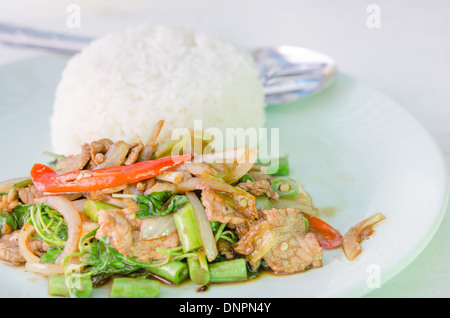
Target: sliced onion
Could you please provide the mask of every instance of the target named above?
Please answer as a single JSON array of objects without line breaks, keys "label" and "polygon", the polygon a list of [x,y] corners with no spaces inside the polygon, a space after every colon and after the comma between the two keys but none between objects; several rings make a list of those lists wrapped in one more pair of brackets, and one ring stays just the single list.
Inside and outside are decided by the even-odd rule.
[{"label": "sliced onion", "polygon": [[15,184],[26,180],[31,178],[27,177],[20,177],[18,178],[11,179],[4,181],[0,182],[0,192],[5,192],[7,191]]},{"label": "sliced onion", "polygon": [[52,276],[57,275],[64,274],[65,271],[62,265],[58,264],[40,263],[33,263],[27,262],[25,265],[25,269],[28,271],[41,274],[48,276]]},{"label": "sliced onion", "polygon": [[65,272],[63,268],[60,264],[39,263],[40,258],[31,251],[28,246],[29,236],[35,231],[34,227],[27,223],[26,223],[20,232],[18,241],[20,249],[22,255],[26,261],[25,270],[36,273],[43,274],[48,276],[61,274]]},{"label": "sliced onion", "polygon": [[141,151],[140,155],[139,156],[138,161],[145,161],[150,160],[153,153],[157,151],[158,147],[157,140],[163,126],[165,120],[161,120],[156,123],[151,136],[148,142]]},{"label": "sliced onion", "polygon": [[352,260],[361,253],[362,249],[360,245],[363,239],[364,239],[371,235],[373,232],[372,226],[385,218],[383,214],[378,213],[360,222],[351,228],[344,236],[342,244],[343,250],[348,260]]},{"label": "sliced onion", "polygon": [[170,182],[175,184],[179,184],[180,183],[184,180],[184,176],[183,172],[177,171],[166,171],[156,176],[156,179],[163,181]]},{"label": "sliced onion", "polygon": [[20,250],[22,255],[26,261],[26,262],[35,263],[39,262],[40,258],[33,253],[29,248],[28,246],[29,236],[35,231],[34,227],[27,223],[26,223],[19,233],[19,236],[18,241]]},{"label": "sliced onion", "polygon": [[110,147],[105,156],[105,161],[101,164],[97,165],[93,170],[96,170],[111,167],[121,166],[122,164],[125,160],[130,148],[126,142],[122,141],[118,141]]},{"label": "sliced onion", "polygon": [[243,146],[239,147],[221,152],[210,153],[201,155],[194,157],[193,161],[197,163],[201,162],[208,163],[229,163],[236,162],[240,163],[245,161],[246,158],[248,158],[248,154],[249,148],[247,144]]},{"label": "sliced onion", "polygon": [[231,186],[225,183],[215,179],[195,178],[191,178],[177,185],[178,189],[182,192],[198,190],[213,190],[231,193],[237,192]]},{"label": "sliced onion", "polygon": [[128,207],[127,203],[124,200],[116,198],[106,198],[102,200],[100,200],[106,203],[111,205],[116,206],[119,208],[123,209]]},{"label": "sliced onion", "polygon": [[84,208],[84,205],[87,200],[88,199],[81,199],[73,201],[72,202],[73,206],[74,205],[78,212],[83,212]]},{"label": "sliced onion", "polygon": [[207,257],[208,261],[212,262],[217,257],[218,251],[214,235],[210,224],[206,217],[203,205],[202,204],[195,193],[191,192],[186,192],[185,194],[188,198],[192,205],[200,234],[201,239],[203,243],[204,250]]},{"label": "sliced onion", "polygon": [[81,234],[82,224],[81,218],[79,213],[73,204],[68,200],[64,198],[56,196],[49,196],[35,199],[33,203],[41,203],[45,204],[49,206],[60,213],[64,218],[67,224],[68,230],[68,237],[63,250],[56,260],[54,264],[60,264],[65,257],[70,254],[75,252],[77,249]]},{"label": "sliced onion", "polygon": [[177,168],[184,171],[185,171],[195,176],[200,177],[202,176],[200,175],[207,174],[213,176],[217,176],[218,172],[213,168],[207,164],[201,163],[186,162],[184,163]]},{"label": "sliced onion", "polygon": [[174,184],[166,182],[157,182],[151,187],[145,190],[144,194],[147,195],[154,192],[158,192],[169,191],[173,193],[178,193],[179,191],[178,186]]},{"label": "sliced onion", "polygon": [[250,171],[256,161],[258,153],[258,148],[253,148],[255,149],[250,150],[248,154],[248,157],[242,162],[237,164],[237,166],[231,171],[224,176],[224,181],[231,184],[237,181]]},{"label": "sliced onion", "polygon": [[177,231],[172,213],[167,215],[161,216],[156,217],[146,218],[142,221],[140,233],[139,238],[142,240],[150,240],[167,236]]}]

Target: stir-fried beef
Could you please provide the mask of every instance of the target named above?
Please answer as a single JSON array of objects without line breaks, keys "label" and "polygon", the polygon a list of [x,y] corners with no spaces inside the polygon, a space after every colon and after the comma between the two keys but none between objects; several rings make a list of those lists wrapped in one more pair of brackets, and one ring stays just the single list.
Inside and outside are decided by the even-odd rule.
[{"label": "stir-fried beef", "polygon": [[251,221],[253,216],[248,214],[248,213],[244,207],[240,207],[236,204],[235,200],[235,196],[230,195],[230,194],[217,191],[207,190],[202,190],[202,202],[205,207],[205,212],[209,221],[218,221],[222,223],[241,224],[246,222]]},{"label": "stir-fried beef", "polygon": [[268,265],[275,273],[282,274],[286,274],[300,272],[310,267],[316,268],[322,266],[322,249],[315,237],[312,233],[305,234],[305,224],[302,217],[301,211],[296,209],[289,208],[285,209],[279,209],[263,210],[266,220],[271,228],[277,242],[276,246],[269,251],[264,257],[264,259]]},{"label": "stir-fried beef", "polygon": [[[320,267],[322,264],[322,249],[315,237],[312,233],[305,234],[305,224],[302,217],[301,211],[297,209],[288,208],[286,209],[280,209],[262,210],[262,218],[256,222],[251,223],[241,240],[235,247],[235,251],[247,255],[253,265],[262,257],[270,268],[277,274],[288,274],[297,272],[301,272],[311,267]],[[258,255],[257,259],[254,255]]]},{"label": "stir-fried beef", "polygon": [[[8,264],[16,266],[22,265],[26,262],[22,255],[20,251],[18,240],[20,232],[20,230],[16,230],[10,234],[6,234],[1,236],[0,243],[0,260]],[[40,257],[47,251],[49,246],[45,243],[39,240],[32,240],[28,243],[31,251],[39,257]]]},{"label": "stir-fried beef", "polygon": [[134,230],[120,210],[100,210],[98,213],[98,222],[100,226],[96,234],[96,238],[103,237],[108,237],[111,246],[121,254],[136,258],[144,262],[155,260],[165,259],[164,255],[156,251],[157,248],[167,249],[178,246],[179,242],[178,234],[175,232],[167,236],[147,241],[139,240],[139,232]]},{"label": "stir-fried beef", "polygon": [[55,171],[59,173],[64,173],[77,170],[82,170],[87,164],[91,158],[90,147],[88,143],[82,145],[82,150],[80,154],[76,155],[71,155],[64,159],[65,160],[60,160],[56,163],[55,167]]},{"label": "stir-fried beef", "polygon": [[131,145],[130,144],[130,149],[126,161],[125,159],[124,165],[129,165],[135,163],[139,158],[140,153],[144,147],[143,143],[142,142],[138,142]]},{"label": "stir-fried beef", "polygon": [[16,231],[11,234],[7,234],[2,236],[0,240],[0,259],[4,262],[8,264],[17,266],[25,263],[25,260],[22,255],[19,248],[18,239],[19,231]]},{"label": "stir-fried beef", "polygon": [[30,204],[32,203],[34,199],[44,196],[43,192],[37,190],[35,186],[33,185],[29,185],[28,187],[24,188],[19,188],[18,190],[18,194],[21,201],[25,204]]},{"label": "stir-fried beef", "polygon": [[271,199],[275,201],[279,199],[279,195],[277,193],[272,190],[270,182],[266,179],[262,179],[257,181],[252,181],[248,180],[247,182],[238,184],[237,187],[242,189],[246,191],[255,196],[259,196],[264,195]]},{"label": "stir-fried beef", "polygon": [[91,168],[103,163],[105,159],[105,155],[113,143],[113,141],[107,138],[102,139],[91,142],[89,146],[90,150],[90,155],[91,159],[89,163],[90,168]]}]

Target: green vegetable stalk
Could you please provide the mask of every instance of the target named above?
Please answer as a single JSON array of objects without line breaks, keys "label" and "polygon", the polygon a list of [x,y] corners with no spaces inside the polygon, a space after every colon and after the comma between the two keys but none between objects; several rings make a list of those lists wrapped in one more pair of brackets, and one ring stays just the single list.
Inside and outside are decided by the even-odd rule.
[{"label": "green vegetable stalk", "polygon": [[212,263],[209,265],[210,277],[210,283],[233,282],[238,281],[247,280],[247,269],[246,260],[242,258],[238,259],[227,261]]},{"label": "green vegetable stalk", "polygon": [[280,176],[285,176],[289,175],[290,171],[289,164],[287,157],[279,157],[281,158],[276,158],[271,160],[268,164],[262,163],[259,160],[257,163],[258,165],[262,165],[261,172],[265,174]]},{"label": "green vegetable stalk", "polygon": [[300,191],[299,187],[297,183],[294,179],[288,178],[281,179],[281,178],[273,181],[271,186],[274,191],[278,193],[281,198],[295,198],[299,195]]},{"label": "green vegetable stalk", "polygon": [[136,216],[140,218],[146,218],[166,215],[175,211],[189,201],[185,195],[173,195],[171,191],[162,191],[160,192],[153,192],[148,195],[143,195],[139,194],[135,195],[131,194],[113,194],[113,197],[122,198],[127,198],[132,199],[136,201],[139,208],[139,212],[136,212]]},{"label": "green vegetable stalk", "polygon": [[197,253],[197,257],[188,257],[187,260],[189,271],[190,279],[195,283],[199,285],[207,285],[210,279],[210,275],[209,271],[206,257],[204,253]]},{"label": "green vegetable stalk", "polygon": [[174,213],[174,219],[175,223],[184,253],[187,253],[193,251],[202,247],[202,243],[196,221],[194,212],[191,203],[186,203],[181,209]]},{"label": "green vegetable stalk", "polygon": [[184,281],[189,277],[188,267],[185,262],[179,261],[173,261],[164,265],[158,266],[148,266],[144,267],[147,271],[155,275],[167,280],[172,283],[178,284]]},{"label": "green vegetable stalk", "polygon": [[72,296],[67,284],[66,277],[63,275],[57,275],[53,276],[50,276],[48,280],[48,291],[49,295],[54,296],[58,296],[69,297],[73,296],[77,298],[89,298],[91,295],[93,286],[92,281],[90,277],[82,277],[77,280],[72,282],[72,290],[73,294]]},{"label": "green vegetable stalk", "polygon": [[122,277],[114,278],[110,294],[110,298],[156,298],[159,294],[160,288],[160,284],[158,281],[147,279],[132,278]]}]

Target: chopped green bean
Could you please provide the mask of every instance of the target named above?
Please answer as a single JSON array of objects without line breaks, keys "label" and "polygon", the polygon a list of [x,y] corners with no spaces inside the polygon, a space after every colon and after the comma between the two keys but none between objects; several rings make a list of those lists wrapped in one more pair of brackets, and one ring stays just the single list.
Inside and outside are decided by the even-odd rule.
[{"label": "chopped green bean", "polygon": [[51,296],[59,296],[70,297],[69,289],[68,288],[66,284],[66,279],[64,275],[57,275],[53,276],[48,277],[48,294]]},{"label": "chopped green bean", "polygon": [[209,282],[210,278],[210,274],[208,268],[206,257],[204,253],[198,253],[198,259],[195,257],[188,257],[187,260],[189,271],[190,279],[195,283],[199,285],[205,285]]},{"label": "chopped green bean", "polygon": [[191,204],[187,202],[181,209],[174,213],[174,219],[183,250],[185,253],[193,251],[202,247],[202,243],[197,225],[193,208]]},{"label": "chopped green bean", "polygon": [[113,283],[110,294],[110,298],[155,298],[159,295],[160,287],[160,282],[154,280],[146,279],[133,278],[123,277],[113,278]]},{"label": "chopped green bean", "polygon": [[185,262],[179,261],[173,261],[161,266],[150,266],[146,267],[146,270],[151,273],[169,281],[175,284],[179,284],[188,278],[189,274],[188,267]]},{"label": "chopped green bean", "polygon": [[281,179],[281,178],[273,181],[271,186],[274,191],[278,193],[280,197],[287,198],[294,198],[298,196],[300,192],[299,186],[295,180],[290,178],[285,178]]},{"label": "chopped green bean", "polygon": [[[70,292],[67,283],[65,275],[56,275],[54,276],[50,276],[48,280],[48,291],[49,295],[53,296],[57,296],[70,297]],[[79,298],[89,298],[91,295],[93,286],[92,281],[90,277],[77,277],[77,281],[72,283],[73,286],[72,291],[74,297]]]},{"label": "chopped green bean", "polygon": [[212,263],[209,265],[210,277],[210,283],[229,282],[247,280],[247,268],[245,259],[241,258],[239,259],[234,259],[234,260]]}]

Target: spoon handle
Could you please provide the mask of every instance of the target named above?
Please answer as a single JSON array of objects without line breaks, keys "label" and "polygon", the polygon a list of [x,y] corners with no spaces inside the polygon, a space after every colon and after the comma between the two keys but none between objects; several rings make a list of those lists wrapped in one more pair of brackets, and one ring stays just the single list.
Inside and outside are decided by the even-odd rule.
[{"label": "spoon handle", "polygon": [[92,40],[90,39],[82,37],[39,30],[28,28],[19,27],[12,25],[0,23],[0,43],[8,45],[49,50],[64,53],[74,54],[78,52]]}]

